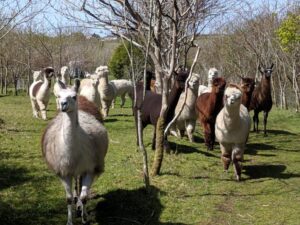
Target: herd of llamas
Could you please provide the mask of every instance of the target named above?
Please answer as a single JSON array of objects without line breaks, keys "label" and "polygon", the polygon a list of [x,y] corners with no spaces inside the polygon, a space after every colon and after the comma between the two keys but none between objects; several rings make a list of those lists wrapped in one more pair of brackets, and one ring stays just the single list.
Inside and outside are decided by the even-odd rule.
[{"label": "herd of llamas", "polygon": [[[67,202],[68,216],[68,225],[72,225],[72,206],[75,202],[77,212],[81,215],[82,222],[87,223],[86,204],[90,188],[93,182],[104,170],[105,155],[108,149],[108,133],[102,121],[109,115],[109,109],[113,106],[117,96],[121,96],[121,108],[124,104],[126,93],[133,102],[134,96],[134,87],[132,81],[124,79],[109,81],[108,77],[109,71],[107,66],[99,66],[94,73],[81,80],[75,78],[73,87],[69,85],[70,74],[68,67],[64,66],[57,74],[51,66],[39,71],[33,71],[33,82],[30,88],[30,98],[34,117],[47,120],[47,108],[51,94],[51,82],[54,76],[56,80],[53,87],[58,114],[49,122],[42,136],[42,152],[48,166],[60,179],[65,189]],[[251,125],[249,111],[254,109],[253,124],[253,131],[258,132],[258,113],[263,111],[264,135],[267,135],[266,129],[268,114],[272,106],[270,78],[273,70],[273,64],[268,68],[258,68],[262,76],[261,81],[257,82],[252,78],[240,76],[241,82],[237,84],[226,82],[225,78],[221,76],[216,68],[211,68],[208,72],[207,85],[200,84],[200,75],[184,69],[174,72],[173,86],[170,88],[167,105],[167,112],[165,120],[166,126],[176,114],[177,118],[170,128],[170,134],[180,138],[186,133],[190,142],[194,142],[194,134],[197,119],[203,128],[204,141],[208,150],[213,150],[215,141],[219,141],[221,152],[221,157],[225,171],[227,171],[232,161],[237,181],[241,180],[241,164]],[[162,105],[162,95],[155,92],[155,77],[152,72],[147,71],[146,78],[146,93],[142,100],[144,84],[140,81],[136,86],[136,107],[132,107],[135,120],[137,122],[137,109],[141,110],[142,130],[150,123],[154,128],[152,143],[152,149],[155,149],[156,127]],[[168,143],[166,137],[165,143],[167,149]],[[71,189],[74,180],[75,189]]]}]

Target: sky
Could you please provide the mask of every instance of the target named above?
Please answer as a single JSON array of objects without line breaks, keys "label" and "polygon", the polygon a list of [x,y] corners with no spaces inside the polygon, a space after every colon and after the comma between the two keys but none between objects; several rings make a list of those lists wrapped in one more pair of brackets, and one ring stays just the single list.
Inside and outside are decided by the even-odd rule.
[{"label": "sky", "polygon": [[[32,23],[32,27],[36,30],[41,32],[45,32],[55,34],[58,27],[62,27],[66,31],[83,31],[84,33],[91,34],[95,33],[101,36],[106,36],[110,33],[98,27],[85,25],[85,28],[77,23],[74,19],[67,18],[63,13],[65,10],[62,2],[66,2],[63,0],[32,0],[34,6],[28,9],[28,13],[43,9],[43,12],[38,14],[34,19]],[[262,10],[266,7],[271,10],[276,12],[281,13],[292,3],[298,2],[299,6],[299,0],[264,0],[266,1],[257,0],[247,1],[252,3],[251,4],[247,4],[242,0],[240,1],[236,1],[237,3],[229,7],[231,13],[227,13],[220,16],[214,21],[213,25],[219,27],[223,25],[224,21],[235,20],[241,16],[249,17],[254,16],[256,12]],[[71,2],[79,9],[82,3],[82,0],[72,0]],[[205,33],[214,32],[212,26],[207,26],[204,31]],[[18,4],[22,6],[29,0],[17,0]],[[84,19],[85,15],[83,13],[79,14],[76,14],[80,19]],[[5,7],[6,10],[14,10],[14,5],[9,7]],[[21,26],[28,26],[28,24],[24,24]],[[0,2],[10,2],[8,0]],[[243,10],[243,15],[239,14]]]}]

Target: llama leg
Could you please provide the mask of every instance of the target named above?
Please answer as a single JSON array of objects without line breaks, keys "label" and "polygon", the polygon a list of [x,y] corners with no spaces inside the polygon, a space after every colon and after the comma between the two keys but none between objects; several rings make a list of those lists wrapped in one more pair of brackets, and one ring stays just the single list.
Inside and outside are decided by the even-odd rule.
[{"label": "llama leg", "polygon": [[72,204],[73,200],[72,189],[72,177],[68,176],[69,177],[62,177],[60,178],[63,185],[65,189],[67,202],[68,216],[68,220],[67,225],[72,225]]},{"label": "llama leg", "polygon": [[266,137],[267,136],[266,129],[268,114],[268,112],[266,111],[264,111],[264,136]]},{"label": "llama leg", "polygon": [[88,217],[86,210],[86,205],[88,198],[89,191],[93,181],[94,176],[91,174],[87,174],[82,177],[82,186],[81,190],[80,199],[82,203],[82,209],[81,213],[82,221],[83,224],[86,224],[87,220],[87,215]]},{"label": "llama leg", "polygon": [[37,101],[37,103],[39,107],[41,114],[42,119],[45,120],[47,119],[46,110],[46,104],[45,103],[41,101]]},{"label": "llama leg", "polygon": [[74,202],[76,205],[76,216],[79,217],[81,216],[82,207],[82,203],[80,199],[80,195],[82,186],[82,176],[77,176],[75,179],[74,197]]},{"label": "llama leg", "polygon": [[253,120],[253,132],[257,132],[258,134],[258,123],[259,121],[258,116],[258,112],[256,111],[254,111]]},{"label": "llama leg", "polygon": [[192,122],[194,121],[187,121],[186,124],[186,131],[190,142],[194,142],[193,132],[194,132],[195,123]]},{"label": "llama leg", "polygon": [[115,97],[112,101],[112,104],[111,105],[113,110],[115,107],[115,103],[116,99]]},{"label": "llama leg", "polygon": [[211,125],[210,123],[211,131],[210,146],[210,150],[213,150],[214,149],[215,137],[215,123],[212,123]]},{"label": "llama leg", "polygon": [[124,94],[120,96],[121,100],[120,108],[121,107],[122,109],[125,103],[125,94]]},{"label": "llama leg", "polygon": [[108,114],[108,106],[106,102],[104,101],[102,102],[102,106],[103,108],[102,109],[103,117],[106,118]]},{"label": "llama leg", "polygon": [[38,118],[38,110],[39,108],[37,102],[33,100],[31,100],[32,107],[33,113],[33,117]]},{"label": "llama leg", "polygon": [[225,144],[226,143],[220,143],[221,155],[221,159],[223,163],[224,170],[227,171],[228,171],[229,166],[231,162],[230,146]]},{"label": "llama leg", "polygon": [[176,126],[174,125],[173,124],[170,128],[170,134],[176,137],[180,137],[179,136],[176,130]]},{"label": "llama leg", "polygon": [[210,127],[208,123],[205,123],[203,126],[204,130],[204,134],[205,144],[207,146],[207,150],[211,150],[210,146],[211,140],[210,141],[211,137],[211,132]]},{"label": "llama leg", "polygon": [[235,171],[235,173],[237,181],[240,181],[241,177],[241,172],[242,168],[241,163],[240,163],[243,157],[243,156],[242,152],[241,147],[235,147],[233,151],[232,152],[232,159]]}]

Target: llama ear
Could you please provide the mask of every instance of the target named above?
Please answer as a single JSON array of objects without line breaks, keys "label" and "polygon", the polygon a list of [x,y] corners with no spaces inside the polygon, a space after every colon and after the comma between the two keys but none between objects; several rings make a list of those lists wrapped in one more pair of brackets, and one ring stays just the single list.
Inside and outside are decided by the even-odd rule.
[{"label": "llama ear", "polygon": [[271,70],[273,68],[274,64],[273,62],[270,68]]},{"label": "llama ear", "polygon": [[80,85],[80,80],[79,79],[75,79],[74,82],[74,83],[73,87],[72,87],[75,92],[78,92]]}]

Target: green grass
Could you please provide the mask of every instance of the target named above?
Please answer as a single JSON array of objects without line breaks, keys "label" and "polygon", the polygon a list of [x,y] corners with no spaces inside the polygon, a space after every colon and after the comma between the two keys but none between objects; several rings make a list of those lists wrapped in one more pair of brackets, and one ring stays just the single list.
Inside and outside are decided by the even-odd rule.
[{"label": "green grass", "polygon": [[[117,225],[146,224],[235,224],[240,225],[249,224],[300,224],[300,115],[290,111],[282,111],[274,108],[269,115],[268,130],[268,137],[264,138],[262,133],[256,134],[251,132],[249,141],[243,163],[242,182],[235,182],[232,166],[227,174],[223,172],[221,163],[219,146],[213,151],[207,151],[204,146],[202,133],[198,127],[196,133],[196,143],[190,144],[185,136],[181,141],[170,136],[171,145],[175,152],[165,156],[162,167],[161,175],[151,179],[151,194],[145,193],[142,177],[142,156],[135,146],[136,141],[133,118],[127,101],[127,107],[113,109],[105,123],[109,133],[110,144],[106,160],[106,171],[94,184],[92,190],[95,196],[88,203],[88,210],[90,214],[91,224]],[[42,157],[40,143],[41,134],[48,122],[32,118],[31,106],[27,96],[13,96],[0,97],[0,224],[10,225],[29,224],[38,224],[49,225],[66,223],[67,215],[65,195],[63,188],[58,178],[49,171]],[[154,156],[151,146],[152,126],[145,128],[145,141],[151,165]],[[52,97],[47,115],[52,119],[55,114],[55,102]],[[80,224],[80,219],[76,219],[74,224]]]}]

